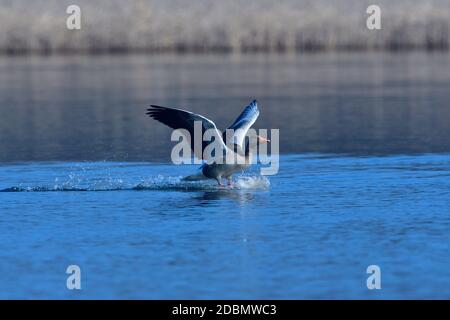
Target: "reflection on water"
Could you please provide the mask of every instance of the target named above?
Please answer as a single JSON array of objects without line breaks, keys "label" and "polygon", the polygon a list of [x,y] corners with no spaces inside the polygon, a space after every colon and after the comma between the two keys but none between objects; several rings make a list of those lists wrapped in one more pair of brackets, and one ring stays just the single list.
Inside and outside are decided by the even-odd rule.
[{"label": "reflection on water", "polygon": [[280,128],[281,153],[310,152],[377,154],[439,152],[450,152],[450,107],[448,103],[450,92],[450,56],[446,54],[382,54],[330,54],[309,55],[172,55],[159,56],[137,55],[104,56],[0,57],[0,161],[33,160],[168,160],[170,155],[170,130],[146,117],[145,110],[150,103],[178,107],[185,107],[209,117],[222,129],[232,123],[243,107],[254,97],[260,101],[261,114],[255,128]]},{"label": "reflection on water", "polygon": [[226,191],[224,190],[221,190],[217,191],[209,191],[205,192],[200,196],[195,199],[202,200],[198,202],[200,206],[204,205],[208,205],[210,201],[214,201],[224,199],[234,200],[240,204],[244,204],[252,200],[253,198],[252,194],[244,192],[246,193],[237,192],[233,190]]}]

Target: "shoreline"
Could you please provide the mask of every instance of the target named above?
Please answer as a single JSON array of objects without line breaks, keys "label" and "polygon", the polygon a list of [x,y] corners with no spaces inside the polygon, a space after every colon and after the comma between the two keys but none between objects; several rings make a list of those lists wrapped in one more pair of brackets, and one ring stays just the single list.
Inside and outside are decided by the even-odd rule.
[{"label": "shoreline", "polygon": [[110,56],[143,55],[183,55],[252,55],[256,54],[261,55],[303,55],[318,54],[365,53],[369,54],[374,53],[402,53],[446,53],[450,52],[449,46],[439,47],[416,46],[410,45],[411,46],[387,47],[365,48],[344,47],[331,49],[323,48],[297,49],[293,50],[267,50],[263,49],[245,50],[238,50],[226,49],[222,50],[214,49],[207,49],[201,50],[193,48],[180,50],[176,49],[135,49],[137,48],[125,49],[108,48],[102,49],[61,49],[51,50],[29,49],[0,49],[0,57],[5,56],[101,56],[106,55]]}]

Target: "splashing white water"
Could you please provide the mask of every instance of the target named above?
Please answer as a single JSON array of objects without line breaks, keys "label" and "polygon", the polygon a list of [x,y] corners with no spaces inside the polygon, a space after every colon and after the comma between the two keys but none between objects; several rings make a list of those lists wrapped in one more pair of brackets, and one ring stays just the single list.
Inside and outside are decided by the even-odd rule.
[{"label": "splashing white water", "polygon": [[144,179],[138,185],[133,188],[135,190],[184,190],[188,191],[205,190],[218,190],[227,189],[231,190],[235,189],[237,190],[241,189],[254,190],[265,190],[270,187],[270,183],[267,177],[261,176],[238,176],[233,186],[230,187],[226,186],[221,187],[213,180],[189,181],[184,180],[182,177],[167,177],[160,175]]},{"label": "splashing white water", "polygon": [[[132,190],[139,191],[144,190],[167,191],[206,191],[229,190],[264,190],[269,188],[270,183],[267,177],[260,176],[257,169],[253,172],[248,172],[243,175],[235,175],[234,180],[234,185],[230,187],[218,186],[215,180],[207,179],[196,181],[187,181],[182,178],[186,175],[180,171],[180,175],[173,175],[174,168],[170,165],[155,165],[127,163],[95,163],[69,164],[60,164],[38,167],[33,171],[39,173],[35,176],[30,176],[28,183],[21,174],[19,183],[8,183],[1,186],[0,191],[7,192],[34,192],[67,191],[109,191]],[[24,176],[29,175],[30,169],[24,165]]]},{"label": "splashing white water", "polygon": [[108,177],[104,178],[95,177],[87,178],[75,177],[71,174],[67,180],[56,178],[52,184],[32,185],[24,185],[14,186],[2,189],[3,192],[39,192],[62,191],[111,191],[128,190],[143,191],[147,190],[164,191],[205,191],[228,190],[266,190],[271,186],[268,178],[261,176],[243,176],[237,177],[233,186],[218,186],[214,180],[191,181],[184,181],[181,176],[166,176],[160,175],[152,177],[142,178],[140,182],[130,181],[125,181],[121,178]]},{"label": "splashing white water", "polygon": [[264,176],[240,176],[236,181],[234,185],[240,189],[268,189],[270,186],[270,182],[268,178]]}]

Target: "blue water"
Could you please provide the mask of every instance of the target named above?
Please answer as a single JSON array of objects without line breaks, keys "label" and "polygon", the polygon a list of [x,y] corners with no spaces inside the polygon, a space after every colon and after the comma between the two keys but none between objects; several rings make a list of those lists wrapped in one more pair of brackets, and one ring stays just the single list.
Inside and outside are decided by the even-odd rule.
[{"label": "blue water", "polygon": [[[313,298],[450,298],[450,213],[450,154],[368,157],[338,156],[318,154],[281,156],[279,174],[266,178],[259,176],[257,168],[236,179],[236,188],[220,190],[211,182],[181,182],[180,178],[196,170],[193,166],[135,162],[47,162],[0,164],[0,298],[182,298],[187,299],[208,298],[285,298],[290,299]],[[66,269],[71,263],[81,267],[81,291],[71,291],[66,288]],[[381,290],[368,290],[366,286],[366,268],[373,263],[381,267]]]},{"label": "blue water", "polygon": [[[450,298],[450,182],[449,72],[450,56],[445,53],[427,54],[417,52],[392,54],[374,53],[288,55],[188,55],[43,56],[1,57],[0,62],[0,265],[0,298],[290,298]],[[272,177],[260,177],[257,168],[236,179],[234,189],[218,189],[213,182],[182,183],[181,178],[194,173],[197,167],[170,165],[170,129],[144,115],[149,103],[184,108],[211,118],[221,130],[229,126],[253,98],[259,99],[260,116],[253,128],[280,128],[280,173]],[[66,289],[66,267],[73,264],[81,267],[81,292]],[[381,269],[381,290],[367,290],[367,266],[378,265]]]}]

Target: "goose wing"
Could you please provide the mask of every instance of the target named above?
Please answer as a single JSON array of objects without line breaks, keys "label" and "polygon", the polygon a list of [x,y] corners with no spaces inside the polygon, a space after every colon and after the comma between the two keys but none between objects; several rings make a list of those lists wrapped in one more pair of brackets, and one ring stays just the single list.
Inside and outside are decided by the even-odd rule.
[{"label": "goose wing", "polygon": [[[232,142],[242,147],[247,133],[250,128],[256,121],[259,115],[258,105],[256,100],[253,100],[243,111],[230,127],[227,129],[233,129],[234,133],[232,137]],[[223,134],[226,135],[226,133]]]},{"label": "goose wing", "polygon": [[[211,141],[203,141],[204,132],[210,129],[216,130],[215,137],[220,140],[219,142],[224,150],[226,150],[226,146],[222,138],[221,134],[218,130],[214,122],[204,116],[180,109],[170,108],[154,105],[151,106],[147,111],[147,115],[156,120],[168,126],[173,129],[184,129],[188,131],[190,135],[189,139],[191,143],[191,148],[197,158],[200,159],[209,160],[203,158],[203,152],[207,145],[211,144]],[[197,120],[201,123],[202,135],[202,141],[201,150],[194,150],[194,127]],[[201,154],[198,153],[201,151]]]}]

